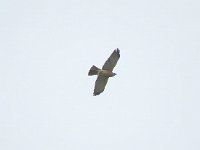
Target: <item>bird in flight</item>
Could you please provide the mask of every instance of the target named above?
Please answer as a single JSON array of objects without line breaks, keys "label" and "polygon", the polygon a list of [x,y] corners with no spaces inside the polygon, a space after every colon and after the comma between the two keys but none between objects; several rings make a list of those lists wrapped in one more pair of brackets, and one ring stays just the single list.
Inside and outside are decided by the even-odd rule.
[{"label": "bird in flight", "polygon": [[112,72],[118,61],[120,57],[120,51],[117,47],[117,49],[115,49],[108,59],[107,59],[102,68],[102,69],[99,68],[93,65],[90,69],[88,73],[88,76],[97,75],[97,80],[96,78],[95,85],[93,95],[94,96],[98,95],[104,91],[106,85],[109,78],[110,77],[112,77],[116,75],[116,73]]}]

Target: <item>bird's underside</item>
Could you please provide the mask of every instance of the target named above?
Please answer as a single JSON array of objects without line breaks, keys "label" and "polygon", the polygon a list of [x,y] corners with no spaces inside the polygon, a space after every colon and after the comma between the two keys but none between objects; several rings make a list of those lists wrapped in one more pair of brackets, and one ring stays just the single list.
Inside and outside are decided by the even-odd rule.
[{"label": "bird's underside", "polygon": [[97,80],[96,78],[95,85],[93,94],[94,96],[98,95],[103,92],[108,81],[109,77],[112,77],[116,75],[116,74],[112,72],[118,61],[120,57],[120,51],[117,47],[117,49],[115,49],[108,59],[107,59],[102,68],[102,69],[99,68],[93,65],[90,69],[88,73],[89,76],[96,75],[97,75]]}]

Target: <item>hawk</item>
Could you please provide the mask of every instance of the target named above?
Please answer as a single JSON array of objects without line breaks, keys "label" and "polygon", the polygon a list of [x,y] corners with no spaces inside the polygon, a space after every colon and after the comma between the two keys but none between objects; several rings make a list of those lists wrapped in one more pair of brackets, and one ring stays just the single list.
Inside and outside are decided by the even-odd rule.
[{"label": "hawk", "polygon": [[108,59],[107,59],[102,68],[102,69],[99,68],[93,65],[90,69],[88,73],[88,76],[97,75],[97,80],[96,78],[95,85],[93,95],[94,96],[98,95],[104,91],[106,85],[109,78],[110,77],[112,77],[116,75],[116,73],[112,72],[118,61],[120,57],[120,51],[117,47],[117,49],[115,49]]}]

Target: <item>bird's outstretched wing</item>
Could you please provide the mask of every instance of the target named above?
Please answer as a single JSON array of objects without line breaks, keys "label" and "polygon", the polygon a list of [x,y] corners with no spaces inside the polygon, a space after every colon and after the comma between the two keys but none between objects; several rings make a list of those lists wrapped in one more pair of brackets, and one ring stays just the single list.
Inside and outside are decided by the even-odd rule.
[{"label": "bird's outstretched wing", "polygon": [[102,68],[104,70],[108,70],[112,71],[113,69],[116,65],[120,57],[120,51],[117,47],[117,49],[115,49],[108,59],[107,59]]},{"label": "bird's outstretched wing", "polygon": [[95,81],[95,86],[93,95],[95,96],[98,95],[103,92],[107,83],[109,77],[104,76],[100,75],[96,78],[98,79]]}]

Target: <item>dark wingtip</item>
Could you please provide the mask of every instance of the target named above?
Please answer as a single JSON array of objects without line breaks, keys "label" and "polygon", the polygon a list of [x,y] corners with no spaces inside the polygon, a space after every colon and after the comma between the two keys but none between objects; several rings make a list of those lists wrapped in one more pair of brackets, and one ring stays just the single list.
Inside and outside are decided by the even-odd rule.
[{"label": "dark wingtip", "polygon": [[96,96],[100,94],[102,92],[95,92],[94,91],[93,96]]},{"label": "dark wingtip", "polygon": [[96,96],[100,94],[102,92],[94,91],[93,96]]},{"label": "dark wingtip", "polygon": [[120,50],[117,48],[115,51],[118,56],[119,58],[120,56]]}]

